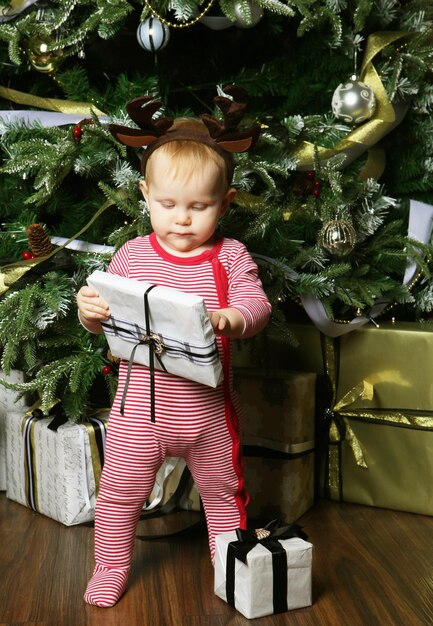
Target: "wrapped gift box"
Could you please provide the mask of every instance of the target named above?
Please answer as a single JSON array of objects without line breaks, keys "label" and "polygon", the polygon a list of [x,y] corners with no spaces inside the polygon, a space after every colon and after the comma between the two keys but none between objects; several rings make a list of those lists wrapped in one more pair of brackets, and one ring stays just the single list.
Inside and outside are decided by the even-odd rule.
[{"label": "wrapped gift box", "polygon": [[[334,436],[332,426],[327,460],[326,483],[327,493],[331,499],[422,514],[433,515],[433,415],[408,411],[400,412],[393,411],[349,412],[343,411],[335,416],[343,434]],[[355,457],[357,448],[362,456]]]},{"label": "wrapped gift box", "polygon": [[[256,618],[280,612],[312,605],[312,544],[298,537],[283,539],[277,542],[285,552],[285,572],[274,571],[274,556],[270,550],[260,543],[254,546],[248,554],[246,563],[236,558],[231,560],[228,558],[229,544],[236,541],[237,537],[236,532],[219,534],[216,538],[214,591],[216,595],[231,605],[233,600],[234,608],[248,618]],[[274,583],[275,576],[279,577],[276,582],[281,586],[279,593],[285,597],[275,598]],[[230,586],[234,582],[234,591]]]},{"label": "wrapped gift box", "polygon": [[[0,490],[6,490],[6,415],[11,411],[25,410],[29,405],[29,398],[25,396],[17,400],[18,393],[0,385]],[[0,370],[0,378],[10,383],[21,383],[25,381],[24,373],[20,370],[11,370],[10,374],[6,375]]]},{"label": "wrapped gift box", "polygon": [[149,367],[151,349],[155,351],[154,368],[163,369],[162,365],[171,373],[213,387],[218,386],[222,379],[222,368],[218,352],[215,336],[203,298],[192,294],[187,294],[169,287],[153,286],[148,283],[138,281],[95,270],[87,279],[88,284],[99,292],[110,306],[111,316],[103,326],[112,355],[129,360],[136,345],[133,361]]},{"label": "wrapped gift box", "polygon": [[[373,394],[371,398],[359,397],[352,403],[351,408],[375,408],[388,409],[393,408],[428,411],[433,407],[433,382],[427,373],[433,368],[433,324],[426,323],[379,321],[379,327],[369,324],[333,340],[338,359],[338,398],[342,397],[364,379],[373,385]],[[324,338],[313,324],[288,324],[300,344],[286,347],[286,360],[295,363],[298,371],[308,371],[324,374],[328,373],[324,365],[326,361],[325,346],[330,344],[323,343]]]},{"label": "wrapped gift box", "polygon": [[358,398],[351,404],[351,408],[403,409],[429,411],[433,409],[433,380],[430,374],[433,368],[433,324],[424,323],[384,322],[377,328],[370,325],[340,338],[339,359],[338,398],[342,397],[361,381],[366,381],[373,386],[373,394],[371,398]]},{"label": "wrapped gift box", "polygon": [[6,417],[7,459],[7,497],[68,526],[90,521],[94,518],[95,497],[103,460],[103,451],[107,418],[105,414],[92,417],[85,423],[74,423],[67,421],[53,431],[53,417],[38,418],[35,412],[26,414],[14,412],[9,412]]},{"label": "wrapped gift box", "polygon": [[431,380],[429,362],[433,360],[433,325],[418,323],[386,322],[377,327],[365,327],[336,341],[327,339],[325,365],[332,384],[334,397],[329,415],[329,445],[324,467],[325,486],[327,494],[334,499],[418,513],[433,515],[433,464],[432,460],[433,438],[433,384]]},{"label": "wrapped gift box", "polygon": [[433,386],[429,364],[433,362],[433,325],[426,323],[379,321],[379,327],[370,324],[336,339],[324,337],[311,325],[291,325],[299,340],[298,361],[300,368],[315,367],[317,372],[324,371],[329,378],[331,391],[326,410],[322,411],[321,422],[326,427],[320,435],[324,444],[320,464],[322,493],[332,499],[417,513],[433,515]]},{"label": "wrapped gift box", "polygon": [[277,371],[272,373],[241,368],[235,368],[235,387],[239,396],[241,407],[242,438],[244,454],[246,488],[250,495],[248,510],[249,517],[264,520],[270,516],[293,521],[297,519],[314,504],[314,468],[315,374]]}]

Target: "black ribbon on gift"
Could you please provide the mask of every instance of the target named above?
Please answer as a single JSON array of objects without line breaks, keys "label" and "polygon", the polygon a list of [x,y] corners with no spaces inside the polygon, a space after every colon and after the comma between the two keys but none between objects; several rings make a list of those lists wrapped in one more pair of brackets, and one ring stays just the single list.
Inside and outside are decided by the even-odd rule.
[{"label": "black ribbon on gift", "polygon": [[160,357],[164,349],[164,345],[159,336],[151,332],[150,325],[150,313],[148,295],[157,285],[152,285],[144,292],[144,308],[146,333],[135,345],[130,355],[124,389],[121,402],[120,412],[123,416],[125,405],[127,392],[129,384],[131,371],[136,350],[141,345],[147,345],[149,349],[150,388],[151,396],[151,421],[155,423],[155,357],[163,370],[167,371]]},{"label": "black ribbon on gift", "polygon": [[279,540],[292,538],[296,536],[306,540],[307,536],[298,524],[281,524],[277,518],[268,523],[264,528],[249,530],[236,529],[237,541],[230,542],[228,546],[226,564],[226,595],[228,604],[235,609],[235,562],[236,558],[245,563],[247,562],[247,555],[256,545],[260,544],[267,548],[272,554],[273,584],[273,613],[287,612],[287,554]]}]

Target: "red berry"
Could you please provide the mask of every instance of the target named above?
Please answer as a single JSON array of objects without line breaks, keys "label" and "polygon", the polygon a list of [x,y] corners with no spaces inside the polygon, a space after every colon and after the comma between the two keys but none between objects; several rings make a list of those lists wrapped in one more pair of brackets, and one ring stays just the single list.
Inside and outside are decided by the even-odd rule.
[{"label": "red berry", "polygon": [[311,193],[312,193],[312,195],[316,197],[320,196],[321,190],[320,192],[320,188],[317,188],[317,187],[313,189]]},{"label": "red berry", "polygon": [[77,142],[81,141],[81,139],[83,132],[81,127],[80,126],[76,126],[73,131],[74,138]]},{"label": "red berry", "polygon": [[320,180],[314,180],[313,182],[313,186],[317,188],[320,188],[322,183],[321,182]]},{"label": "red berry", "polygon": [[26,250],[22,252],[21,255],[24,260],[29,260],[33,258],[34,258],[34,256],[30,251]]},{"label": "red berry", "polygon": [[314,179],[315,175],[315,171],[307,171],[306,174],[307,179],[311,179],[310,180]]},{"label": "red berry", "polygon": [[107,364],[108,365],[103,366],[101,371],[104,376],[106,376],[111,373],[111,366]]}]

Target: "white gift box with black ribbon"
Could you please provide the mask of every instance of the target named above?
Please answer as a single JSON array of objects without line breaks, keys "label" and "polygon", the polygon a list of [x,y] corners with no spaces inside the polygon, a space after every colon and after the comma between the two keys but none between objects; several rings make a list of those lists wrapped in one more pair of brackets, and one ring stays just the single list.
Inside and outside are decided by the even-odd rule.
[{"label": "white gift box with black ribbon", "polygon": [[276,519],[262,529],[224,533],[216,536],[215,551],[215,569],[214,588],[215,594],[249,619],[270,615],[312,605],[312,544],[295,534],[300,534],[305,536],[297,525],[280,525]]},{"label": "white gift box with black ribbon", "polygon": [[111,317],[102,324],[112,355],[147,366],[165,370],[170,373],[213,387],[218,386],[222,380],[222,367],[219,356],[215,336],[203,298],[168,287],[152,285],[148,283],[122,277],[97,270],[90,275],[87,280],[88,285],[94,288],[110,306]]},{"label": "white gift box with black ribbon", "polygon": [[9,412],[6,418],[7,456],[7,497],[34,510],[68,526],[94,520],[95,499],[103,461],[107,412],[90,417],[86,422],[74,423],[61,418],[43,417],[41,411],[36,410],[25,413]]}]

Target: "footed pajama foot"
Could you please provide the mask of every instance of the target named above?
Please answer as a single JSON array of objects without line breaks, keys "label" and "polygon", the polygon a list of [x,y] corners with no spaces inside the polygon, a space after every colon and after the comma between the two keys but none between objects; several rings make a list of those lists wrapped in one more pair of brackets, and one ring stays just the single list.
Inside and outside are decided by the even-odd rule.
[{"label": "footed pajama foot", "polygon": [[120,598],[126,589],[128,578],[129,568],[110,568],[97,564],[85,591],[84,600],[89,604],[105,608],[113,606]]}]

